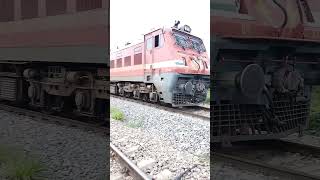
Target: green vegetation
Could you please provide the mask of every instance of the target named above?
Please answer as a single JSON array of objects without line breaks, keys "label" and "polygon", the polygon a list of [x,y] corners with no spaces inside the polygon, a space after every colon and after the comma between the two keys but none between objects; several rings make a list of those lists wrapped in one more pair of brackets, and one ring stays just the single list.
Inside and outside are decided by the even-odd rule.
[{"label": "green vegetation", "polygon": [[320,135],[320,87],[315,87],[313,88],[311,104],[310,118],[309,133],[316,135]]},{"label": "green vegetation", "polygon": [[40,176],[41,172],[45,170],[42,165],[36,158],[27,156],[26,154],[16,148],[3,146],[0,146],[0,178],[10,179],[15,180],[31,180],[40,179]]},{"label": "green vegetation", "polygon": [[209,104],[210,102],[210,90],[209,88],[207,95],[205,102],[205,103]]},{"label": "green vegetation", "polygon": [[115,120],[123,121],[125,116],[124,117],[124,113],[120,110],[116,108],[111,108],[111,118]]}]

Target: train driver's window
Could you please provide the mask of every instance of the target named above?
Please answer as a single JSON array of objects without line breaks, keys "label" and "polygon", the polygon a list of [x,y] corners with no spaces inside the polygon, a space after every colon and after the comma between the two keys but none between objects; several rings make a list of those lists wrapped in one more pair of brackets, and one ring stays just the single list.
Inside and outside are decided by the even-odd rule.
[{"label": "train driver's window", "polygon": [[147,50],[151,50],[152,48],[152,38],[148,38],[150,39],[147,39]]},{"label": "train driver's window", "polygon": [[162,41],[163,36],[160,34],[158,35],[156,35],[154,39],[154,46],[155,48],[162,47],[163,43],[163,39]]},{"label": "train driver's window", "polygon": [[159,47],[160,42],[159,44],[160,41],[160,37],[161,36],[157,35],[155,37],[155,41],[154,45],[155,43],[155,48]]}]

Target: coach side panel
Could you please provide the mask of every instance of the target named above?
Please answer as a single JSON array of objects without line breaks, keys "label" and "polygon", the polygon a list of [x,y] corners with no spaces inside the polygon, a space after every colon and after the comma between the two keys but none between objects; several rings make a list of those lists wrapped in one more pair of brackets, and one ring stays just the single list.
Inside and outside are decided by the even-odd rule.
[{"label": "coach side panel", "polygon": [[[109,29],[108,25],[109,7],[107,0],[93,0],[94,3],[85,6],[88,0],[72,0],[58,1],[63,3],[56,3],[52,1],[44,0],[32,1],[34,7],[29,6],[25,6],[25,0],[14,0],[14,7],[10,6],[6,13],[0,13],[0,60],[19,61],[39,61],[62,62],[97,63],[102,63],[106,64],[107,53],[109,48]],[[15,16],[6,18],[10,12]]]}]

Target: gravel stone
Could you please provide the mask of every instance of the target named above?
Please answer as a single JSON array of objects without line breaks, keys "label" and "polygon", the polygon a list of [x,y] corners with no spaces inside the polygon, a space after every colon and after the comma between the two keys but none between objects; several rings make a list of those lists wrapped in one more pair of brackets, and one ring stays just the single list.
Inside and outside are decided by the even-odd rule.
[{"label": "gravel stone", "polygon": [[292,134],[285,138],[283,138],[284,140],[291,141],[296,143],[305,144],[307,145],[320,147],[320,137],[316,136],[306,135],[306,134],[301,137],[296,133]]},{"label": "gravel stone", "polygon": [[[261,173],[252,172],[236,168],[229,164],[226,164],[216,163],[211,165],[213,170],[211,179],[228,180],[279,180],[281,179],[278,177],[267,175],[269,176],[267,176]],[[281,180],[289,180],[289,177],[288,179],[284,179],[282,178]]]},{"label": "gravel stone", "polygon": [[172,173],[172,172],[167,169],[164,170],[157,175],[156,178],[158,180],[168,180],[173,178]]},{"label": "gravel stone", "polygon": [[153,163],[157,162],[153,159],[146,159],[148,160],[143,160],[137,164],[138,167],[143,170],[149,168],[155,164]]},{"label": "gravel stone", "polygon": [[[266,151],[261,151],[257,156],[261,159],[266,159],[266,162],[275,165],[282,166],[315,175],[320,175],[319,171],[320,167],[320,158],[318,157],[307,156],[299,153],[288,152],[284,153],[278,153]],[[254,172],[246,171],[241,169],[241,170],[229,164],[218,164],[211,164],[214,170],[212,175],[213,179],[217,179],[238,180],[239,178],[242,180],[249,180],[253,179],[264,180],[277,180],[284,179],[274,176],[270,175],[266,175]],[[320,147],[320,137],[305,135],[301,137],[296,133],[292,134],[285,138],[282,139],[290,141],[297,143],[303,144]]]},{"label": "gravel stone", "polygon": [[[184,175],[183,179],[210,179],[210,122],[192,117],[174,113],[148,106],[111,97],[110,102],[112,107],[120,109],[125,115],[125,120],[121,121],[111,120],[110,125],[110,139],[115,145],[129,156],[134,163],[138,163],[150,159],[154,160],[152,167],[146,169],[146,173],[155,178],[165,176],[170,174],[173,179],[195,165],[198,167],[198,171],[192,171]],[[163,176],[159,173],[164,173]]]},{"label": "gravel stone", "polygon": [[193,153],[198,151],[204,153],[210,153],[210,122],[206,121],[196,118],[166,111],[162,110],[152,107],[111,97],[110,101],[111,107],[115,107],[122,110],[126,118],[125,123],[130,127],[131,123],[140,122],[142,123],[139,128],[148,133],[157,135],[161,138],[172,143],[178,150]]},{"label": "gravel stone", "polygon": [[110,178],[112,180],[123,180],[125,177],[121,174],[114,174],[116,175],[111,175]]},{"label": "gravel stone", "polygon": [[45,122],[45,120],[34,120],[33,118],[1,110],[0,111],[0,143],[10,145],[21,147],[25,152],[33,154],[38,157],[46,169],[43,175],[49,179],[71,180],[88,179],[95,179],[99,180],[106,179],[107,169],[107,152],[106,154],[107,144],[106,138],[96,133],[77,128],[54,124]]}]

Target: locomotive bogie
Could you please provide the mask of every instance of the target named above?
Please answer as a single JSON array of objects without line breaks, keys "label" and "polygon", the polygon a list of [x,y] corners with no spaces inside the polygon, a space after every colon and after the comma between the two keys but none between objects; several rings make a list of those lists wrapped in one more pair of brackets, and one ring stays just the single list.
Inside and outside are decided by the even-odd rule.
[{"label": "locomotive bogie", "polygon": [[[43,65],[31,65],[26,62],[25,69],[22,67],[18,68],[24,71],[19,73],[24,76],[19,76],[13,72],[1,72],[0,83],[1,81],[0,94],[0,99],[11,101],[21,105],[27,103],[32,107],[44,108],[48,110],[62,111],[68,109],[68,110],[72,107],[75,113],[93,117],[96,116],[95,105],[96,101],[107,103],[109,90],[109,82],[105,80],[101,80],[102,78],[96,76],[97,72],[93,71],[77,71],[61,66],[51,66],[47,67]],[[19,80],[24,87],[20,89],[26,89],[26,91],[19,91],[20,88],[17,88]],[[9,63],[7,66],[11,66]],[[11,77],[8,77],[9,73]]]},{"label": "locomotive bogie", "polygon": [[[51,63],[9,62],[1,62],[0,83],[0,99],[9,101],[19,105],[29,105],[30,107],[39,108],[52,111],[74,111],[75,114],[87,116],[96,117],[106,113],[105,111],[96,107],[97,103],[105,107],[107,105],[109,98],[109,90],[108,73],[101,73],[108,71],[102,65],[96,66],[89,66],[86,68],[80,68],[81,65],[69,64],[58,66],[54,65],[46,66]],[[96,113],[99,111],[100,115]]]},{"label": "locomotive bogie", "polygon": [[[306,77],[305,75],[312,72],[317,72],[311,65],[315,60],[309,57],[300,56],[303,54],[308,54],[308,51],[303,51],[299,45],[289,45],[293,52],[300,52],[296,54],[291,53],[291,57],[286,57],[284,49],[289,46],[273,41],[269,43],[269,47],[262,50],[257,47],[266,46],[255,42],[247,42],[246,50],[252,52],[239,55],[242,49],[226,50],[222,48],[217,50],[217,55],[213,65],[214,71],[214,76],[213,95],[211,102],[213,109],[213,141],[218,142],[223,142],[226,138],[230,141],[237,141],[280,138],[285,136],[294,132],[302,132],[308,125],[309,120],[311,85],[307,81],[316,81],[317,77]],[[305,43],[303,47],[309,47],[314,45]],[[271,46],[277,46],[277,50]]]},{"label": "locomotive bogie", "polygon": [[318,61],[320,57],[319,38],[319,23],[319,2],[314,0],[292,1],[288,0],[278,1],[250,1],[246,0],[232,1],[213,0],[212,21],[212,55],[213,59],[211,65],[213,69],[212,79],[213,83],[212,90],[214,94],[211,99],[212,113],[212,138],[213,142],[257,140],[281,138],[295,132],[302,133],[304,129],[308,127],[311,95],[313,85],[320,85]]}]

